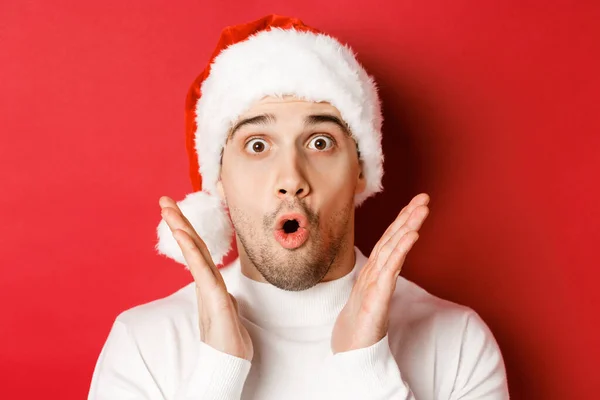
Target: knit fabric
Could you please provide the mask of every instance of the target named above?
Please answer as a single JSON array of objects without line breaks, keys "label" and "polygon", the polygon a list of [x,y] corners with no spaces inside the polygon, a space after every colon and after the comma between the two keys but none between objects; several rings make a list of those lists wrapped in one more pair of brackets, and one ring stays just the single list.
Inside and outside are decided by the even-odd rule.
[{"label": "knit fabric", "polygon": [[355,247],[356,264],[350,273],[336,280],[320,283],[308,290],[296,292],[282,290],[267,283],[255,281],[242,274],[239,259],[221,270],[229,292],[238,300],[241,320],[248,330],[254,346],[254,357],[251,362],[219,351],[200,341],[196,296],[193,282],[167,297],[126,310],[116,318],[96,364],[89,393],[89,400],[145,399],[149,400],[318,399],[358,399],[387,400],[422,399],[503,400],[509,398],[503,359],[494,336],[481,318],[471,309],[433,296],[415,284],[400,276],[391,303],[388,335],[372,346],[333,355],[330,346],[331,334],[336,318],[348,299],[356,278],[367,258]]}]

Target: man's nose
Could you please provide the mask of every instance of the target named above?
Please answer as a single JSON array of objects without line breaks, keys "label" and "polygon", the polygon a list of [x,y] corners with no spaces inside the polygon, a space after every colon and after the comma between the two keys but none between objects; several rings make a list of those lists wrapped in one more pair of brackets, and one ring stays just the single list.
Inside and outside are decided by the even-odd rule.
[{"label": "man's nose", "polygon": [[310,186],[306,177],[305,170],[302,158],[297,154],[288,154],[286,158],[279,163],[278,170],[277,181],[275,186],[276,196],[282,200],[292,200],[296,197],[301,199],[307,196],[310,192]]}]

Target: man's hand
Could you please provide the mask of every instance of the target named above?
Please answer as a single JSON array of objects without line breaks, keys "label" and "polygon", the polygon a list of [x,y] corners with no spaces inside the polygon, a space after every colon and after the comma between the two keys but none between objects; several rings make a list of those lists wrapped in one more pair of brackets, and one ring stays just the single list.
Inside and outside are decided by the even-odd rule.
[{"label": "man's hand", "polygon": [[333,354],[371,346],[378,342],[387,334],[389,317],[389,305],[396,286],[397,279],[407,254],[419,236],[417,232],[426,218],[429,212],[427,205],[429,201],[429,196],[423,193],[414,197],[408,205],[402,209],[395,221],[391,224],[375,246],[366,264],[362,269],[356,281],[347,303],[340,313],[333,328],[331,343]]},{"label": "man's hand", "polygon": [[181,211],[174,200],[164,195],[159,201],[162,216],[170,228],[181,250],[194,279],[198,306],[200,332],[202,341],[213,348],[228,354],[251,361],[253,357],[253,346],[248,332],[239,319],[237,300],[227,291],[226,286],[221,274],[215,265],[205,244]]}]

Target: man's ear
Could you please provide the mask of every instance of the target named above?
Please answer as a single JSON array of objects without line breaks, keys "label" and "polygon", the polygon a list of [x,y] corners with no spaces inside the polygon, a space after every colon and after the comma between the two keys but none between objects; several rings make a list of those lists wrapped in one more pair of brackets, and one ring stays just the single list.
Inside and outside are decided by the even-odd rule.
[{"label": "man's ear", "polygon": [[355,194],[359,194],[365,191],[366,187],[366,179],[363,173],[363,165],[362,161],[359,161],[359,175],[357,179],[357,184],[355,192]]}]

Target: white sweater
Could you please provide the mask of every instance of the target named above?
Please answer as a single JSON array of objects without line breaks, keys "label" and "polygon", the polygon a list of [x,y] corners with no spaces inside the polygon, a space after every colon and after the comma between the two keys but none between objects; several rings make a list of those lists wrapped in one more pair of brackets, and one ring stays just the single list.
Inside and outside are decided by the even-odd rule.
[{"label": "white sweater", "polygon": [[477,313],[469,308],[437,298],[400,276],[392,299],[388,334],[373,346],[332,355],[330,346],[331,332],[337,316],[347,301],[357,274],[367,258],[356,248],[356,264],[352,272],[337,280],[320,283],[308,290],[297,292],[285,291],[269,284],[252,280],[241,273],[239,259],[221,270],[228,289],[238,300],[241,318],[252,339],[255,354],[252,362],[218,351],[200,341],[195,291],[193,282],[167,297],[126,310],[117,317],[99,356],[91,382],[88,400],[146,400],[321,399],[401,400],[408,399],[509,399],[504,363],[495,338]]}]

